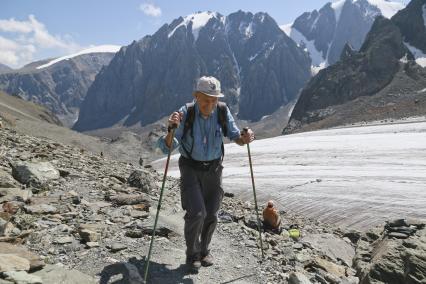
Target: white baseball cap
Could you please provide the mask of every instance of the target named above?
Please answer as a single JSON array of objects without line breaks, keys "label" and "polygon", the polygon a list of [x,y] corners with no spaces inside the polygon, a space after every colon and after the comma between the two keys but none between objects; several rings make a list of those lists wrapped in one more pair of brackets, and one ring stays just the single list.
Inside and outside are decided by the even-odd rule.
[{"label": "white baseball cap", "polygon": [[221,92],[221,85],[219,80],[214,77],[210,76],[203,76],[197,80],[196,89],[195,87],[195,92],[200,92],[208,96],[215,97],[224,97],[224,96]]}]

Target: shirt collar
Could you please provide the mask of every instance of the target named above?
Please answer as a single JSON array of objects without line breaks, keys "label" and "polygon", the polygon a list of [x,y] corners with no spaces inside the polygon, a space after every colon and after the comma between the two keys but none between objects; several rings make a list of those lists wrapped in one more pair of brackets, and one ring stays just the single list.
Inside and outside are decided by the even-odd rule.
[{"label": "shirt collar", "polygon": [[[201,116],[202,117],[199,109],[198,104],[199,103],[195,102],[195,112],[197,116]],[[215,114],[217,110],[217,105],[216,107],[213,111],[207,118],[207,119],[212,117],[214,114],[215,116]]]}]

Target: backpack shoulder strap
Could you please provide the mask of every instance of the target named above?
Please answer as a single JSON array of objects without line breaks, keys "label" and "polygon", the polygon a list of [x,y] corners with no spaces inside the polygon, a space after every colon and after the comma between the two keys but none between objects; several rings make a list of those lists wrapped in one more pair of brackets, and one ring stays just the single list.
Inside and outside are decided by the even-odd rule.
[{"label": "backpack shoulder strap", "polygon": [[181,138],[183,139],[186,135],[189,130],[191,129],[191,137],[193,137],[193,135],[192,128],[195,117],[195,103],[193,102],[186,104],[187,109],[186,120],[185,118],[183,133]]},{"label": "backpack shoulder strap", "polygon": [[218,121],[221,126],[223,133],[223,134],[226,138],[228,133],[227,118],[227,107],[226,103],[222,102],[218,102],[218,106],[217,104],[218,110]]},{"label": "backpack shoulder strap", "polygon": [[[186,104],[187,111],[186,116],[184,123],[184,127],[181,139],[182,141],[185,137],[189,130],[191,130],[190,134],[193,139],[193,125],[195,117],[195,104],[196,103],[192,102]],[[192,157],[192,153],[194,144],[193,140],[190,151],[187,150],[183,144],[183,142],[181,146],[184,151],[188,157],[189,159],[193,160]]]}]

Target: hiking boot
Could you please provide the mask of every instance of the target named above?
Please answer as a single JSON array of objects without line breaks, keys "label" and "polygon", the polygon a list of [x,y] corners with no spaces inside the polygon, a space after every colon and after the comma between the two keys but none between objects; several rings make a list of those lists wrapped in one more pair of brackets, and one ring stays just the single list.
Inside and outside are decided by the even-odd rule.
[{"label": "hiking boot", "polygon": [[212,257],[210,253],[206,255],[201,258],[201,265],[205,267],[212,266],[214,263],[213,257]]},{"label": "hiking boot", "polygon": [[189,269],[193,270],[197,270],[201,267],[201,263],[198,257],[187,257],[186,260],[186,265],[187,265]]}]

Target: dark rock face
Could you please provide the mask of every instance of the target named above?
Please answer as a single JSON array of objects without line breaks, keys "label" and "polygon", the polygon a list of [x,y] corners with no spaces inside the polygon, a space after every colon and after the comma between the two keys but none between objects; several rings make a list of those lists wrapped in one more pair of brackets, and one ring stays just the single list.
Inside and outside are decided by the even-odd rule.
[{"label": "dark rock face", "polygon": [[303,34],[309,41],[314,40],[314,44],[317,50],[321,51],[324,58],[326,58],[330,42],[332,41],[334,36],[336,24],[336,19],[334,11],[331,6],[331,3],[328,3],[320,9],[318,13],[317,9],[310,13],[306,12],[296,19],[293,25],[293,27]]},{"label": "dark rock face", "polygon": [[393,17],[392,20],[400,29],[404,36],[404,40],[413,46],[417,48],[426,53],[426,25],[423,19],[423,11],[426,4],[426,0],[413,0],[406,6],[408,7]]},{"label": "dark rock face", "polygon": [[[345,115],[336,111],[336,107],[362,97],[381,94],[386,104],[385,90],[389,93],[394,92],[399,96],[398,100],[401,106],[405,105],[403,98],[404,93],[419,93],[426,85],[426,72],[413,61],[414,57],[404,44],[404,35],[399,27],[403,24],[394,21],[401,14],[407,13],[411,6],[402,10],[390,20],[381,17],[377,18],[366,38],[359,52],[355,52],[348,46],[343,50],[341,61],[319,72],[308,84],[302,92],[299,100],[296,104],[290,119],[289,125],[284,129],[283,133],[290,133],[308,124],[321,121],[327,118]],[[408,82],[413,88],[406,89]],[[368,110],[360,110],[366,114]],[[409,22],[411,17],[406,17]]]},{"label": "dark rock face", "polygon": [[300,88],[304,85],[310,76],[310,61],[306,53],[282,32],[272,18],[264,13],[251,14],[240,11],[225,17],[216,13],[204,12],[211,18],[201,27],[195,25],[193,20],[198,14],[174,20],[170,25],[164,25],[154,35],[146,37],[124,48],[114,57],[109,66],[101,71],[90,88],[80,111],[80,116],[73,129],[81,131],[111,126],[119,122],[127,126],[139,123],[143,125],[156,121],[191,100],[191,95],[196,79],[203,75],[213,75],[221,81],[225,99],[230,106],[232,111],[244,119],[259,120],[263,115],[271,113],[295,97]]},{"label": "dark rock face", "polygon": [[366,0],[362,0],[356,2],[346,1],[342,9],[337,27],[336,25],[335,37],[330,47],[329,55],[328,59],[330,64],[333,64],[339,60],[342,51],[346,43],[349,43],[354,49],[358,50],[361,46],[375,19],[380,14],[380,10],[374,6],[370,5]]},{"label": "dark rock face", "polygon": [[[298,120],[302,120],[306,112],[312,112],[316,110],[325,108],[331,105],[340,104],[353,99],[362,95],[373,95],[389,83],[398,69],[399,63],[399,59],[409,52],[403,44],[401,34],[398,28],[388,20],[384,18],[379,18],[373,27],[360,52],[351,56],[320,72],[317,76],[312,79],[302,93],[292,113],[292,118]],[[307,119],[307,123],[318,118],[314,116]]]},{"label": "dark rock face", "polygon": [[9,94],[18,96],[46,107],[63,120],[64,124],[68,125],[67,120],[73,120],[88,89],[94,80],[96,75],[103,66],[107,65],[113,56],[113,53],[94,53],[77,56],[68,60],[64,60],[45,68],[37,69],[33,66],[29,65],[19,70],[14,71],[10,73],[4,73],[0,75],[0,89]]},{"label": "dark rock face", "polygon": [[[322,7],[319,11],[315,10],[309,13],[305,13],[295,20],[292,27],[302,34],[308,41],[313,41],[316,50],[321,53],[324,61],[331,65],[335,63],[339,60],[343,49],[346,43],[350,44],[354,50],[359,50],[376,17],[382,13],[379,8],[371,4],[366,0],[355,1],[351,0],[347,0],[338,7],[339,3],[328,3]],[[317,64],[320,62],[313,62]]]}]

